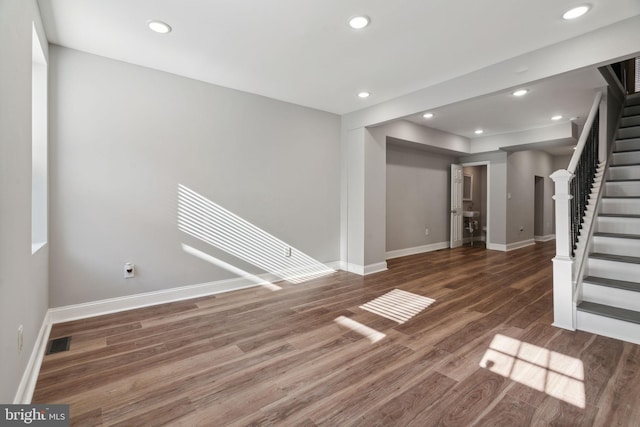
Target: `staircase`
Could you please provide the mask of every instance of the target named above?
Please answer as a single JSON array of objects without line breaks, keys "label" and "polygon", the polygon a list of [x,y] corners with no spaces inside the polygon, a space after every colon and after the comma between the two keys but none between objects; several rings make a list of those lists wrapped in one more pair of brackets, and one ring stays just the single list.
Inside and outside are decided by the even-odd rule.
[{"label": "staircase", "polygon": [[627,97],[620,126],[608,170],[605,177],[603,198],[600,203],[596,219],[596,227],[591,241],[585,276],[582,285],[582,302],[578,303],[576,322],[577,329],[612,337],[640,344],[640,92]]}]

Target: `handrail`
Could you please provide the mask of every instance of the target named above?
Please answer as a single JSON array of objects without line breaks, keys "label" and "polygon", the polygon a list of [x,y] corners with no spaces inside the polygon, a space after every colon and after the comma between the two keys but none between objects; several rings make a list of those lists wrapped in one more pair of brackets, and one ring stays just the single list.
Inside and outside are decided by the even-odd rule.
[{"label": "handrail", "polygon": [[587,141],[589,135],[589,131],[592,126],[596,116],[602,96],[602,92],[598,91],[595,98],[584,126],[583,131],[580,137],[574,153],[567,169],[571,174],[574,174],[579,161]]},{"label": "handrail", "polygon": [[575,331],[575,303],[576,291],[573,286],[576,243],[580,233],[583,223],[584,214],[587,207],[599,159],[599,108],[602,97],[602,92],[598,91],[595,96],[593,104],[573,155],[567,169],[561,169],[554,172],[551,176],[554,182],[555,190],[553,198],[556,202],[556,255],[553,260],[554,266],[553,290],[554,304],[554,325]]}]

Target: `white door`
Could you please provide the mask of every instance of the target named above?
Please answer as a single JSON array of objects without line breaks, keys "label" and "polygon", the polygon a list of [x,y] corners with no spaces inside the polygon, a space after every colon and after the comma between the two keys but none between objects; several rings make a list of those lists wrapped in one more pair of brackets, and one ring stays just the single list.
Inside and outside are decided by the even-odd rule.
[{"label": "white door", "polygon": [[463,205],[462,201],[463,197],[462,193],[463,189],[463,169],[461,165],[453,164],[451,166],[451,200],[450,239],[450,247],[455,248],[463,245]]}]

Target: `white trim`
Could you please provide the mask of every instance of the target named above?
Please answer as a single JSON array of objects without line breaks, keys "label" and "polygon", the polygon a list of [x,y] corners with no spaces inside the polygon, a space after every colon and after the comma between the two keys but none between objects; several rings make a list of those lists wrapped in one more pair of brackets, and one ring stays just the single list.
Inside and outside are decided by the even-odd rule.
[{"label": "white trim", "polygon": [[535,245],[535,240],[533,239],[529,239],[518,242],[510,243],[506,245],[506,251],[510,251],[522,248],[533,245]]},{"label": "white trim", "polygon": [[504,251],[505,253],[508,249],[507,250],[507,245],[492,243],[487,242],[486,247],[486,249],[491,250]]},{"label": "white trim", "polygon": [[347,262],[342,262],[343,266],[343,270],[352,273],[360,275],[364,275],[364,268],[363,266]]},{"label": "white trim", "polygon": [[[254,287],[264,285],[269,285],[273,282],[282,281],[279,277],[269,273],[255,275],[263,282],[259,282],[245,278],[236,278],[179,287],[163,290],[95,301],[49,309],[48,314],[51,323],[57,323],[75,320],[150,306],[178,301]],[[324,264],[329,267],[342,264],[338,260]]]},{"label": "white trim", "polygon": [[450,247],[450,243],[448,241],[436,243],[408,248],[390,251],[386,252],[386,259],[392,259],[411,255],[429,252],[438,250],[442,249],[446,249]]},{"label": "white trim", "polygon": [[40,369],[46,348],[51,328],[51,323],[48,311],[44,317],[27,365],[24,371],[13,401],[14,404],[30,404],[34,393]]},{"label": "white trim", "polygon": [[381,262],[364,266],[364,275],[367,275],[384,271],[388,270],[386,261],[382,261],[384,262]]},{"label": "white trim", "polygon": [[350,263],[344,263],[344,270],[349,272],[363,276],[388,270],[386,261],[378,263],[371,264],[364,266],[356,264]]},{"label": "white trim", "polygon": [[[266,273],[257,276],[262,282],[241,278],[237,278],[186,286],[169,289],[114,298],[54,308],[50,308],[46,313],[29,360],[17,389],[13,404],[27,404],[31,402],[50,333],[52,324],[92,317],[161,304],[259,286],[264,285],[271,285],[271,282],[282,280],[273,274]],[[343,263],[339,261],[325,263],[328,268],[337,269],[342,269]],[[377,267],[377,264],[366,267]],[[383,265],[386,271],[386,261]],[[375,272],[371,270],[368,274]]]},{"label": "white trim", "polygon": [[548,234],[550,235],[538,236],[534,236],[534,238],[535,242],[545,242],[553,240],[555,240],[556,237],[555,234]]},{"label": "white trim", "polygon": [[331,261],[323,264],[332,269],[335,270],[344,270],[344,263],[341,261]]},{"label": "white trim", "polygon": [[[134,309],[204,296],[258,286],[261,284],[237,277],[236,279],[232,279],[174,288],[170,289],[101,300],[55,308],[49,309],[51,323],[59,323]],[[269,282],[263,275],[257,276],[265,279],[265,284]]]}]

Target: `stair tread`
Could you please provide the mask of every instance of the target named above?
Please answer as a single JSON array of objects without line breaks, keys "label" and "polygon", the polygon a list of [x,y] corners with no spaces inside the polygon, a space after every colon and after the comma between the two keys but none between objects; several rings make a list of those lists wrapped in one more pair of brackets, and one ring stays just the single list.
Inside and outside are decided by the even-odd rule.
[{"label": "stair tread", "polygon": [[[640,182],[640,179],[610,179],[605,181],[608,183],[619,182]],[[639,197],[640,197],[640,196],[636,196]]]},{"label": "stair tread", "polygon": [[608,217],[627,218],[640,218],[640,215],[634,214],[623,214],[605,213],[601,213],[597,215],[600,217]]},{"label": "stair tread", "polygon": [[607,254],[595,252],[588,255],[590,259],[596,259],[627,263],[636,264],[640,264],[640,257],[636,257],[620,255]]},{"label": "stair tread", "polygon": [[[640,137],[635,137],[633,138],[617,138],[616,141],[622,142],[626,144],[629,144],[634,145],[640,142]],[[629,148],[633,150],[635,148]]]},{"label": "stair tread", "polygon": [[640,292],[640,283],[613,279],[606,278],[594,276],[588,276],[583,279],[583,282],[586,282],[595,284],[614,288]]},{"label": "stair tread", "polygon": [[610,168],[615,167],[625,167],[640,166],[640,163],[632,163],[628,164],[624,164],[616,165],[612,164],[609,166]]},{"label": "stair tread", "polygon": [[611,152],[614,154],[633,153],[637,153],[640,149],[634,148],[628,148],[630,149],[622,150],[617,150]]},{"label": "stair tread", "polygon": [[640,235],[634,234],[613,233],[603,232],[595,232],[593,236],[602,237],[620,238],[627,239],[640,239]]},{"label": "stair tread", "polygon": [[640,324],[640,312],[596,303],[584,301],[577,306],[577,310],[581,311],[604,316],[629,322]]}]

